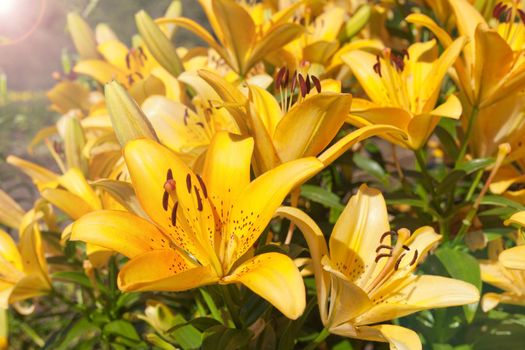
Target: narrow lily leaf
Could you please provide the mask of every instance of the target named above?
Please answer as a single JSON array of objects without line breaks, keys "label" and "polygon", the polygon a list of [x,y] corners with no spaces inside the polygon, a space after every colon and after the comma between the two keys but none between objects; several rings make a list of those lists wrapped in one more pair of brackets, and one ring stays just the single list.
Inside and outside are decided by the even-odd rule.
[{"label": "narrow lily leaf", "polygon": [[482,206],[483,205],[493,205],[505,207],[510,207],[519,210],[525,210],[525,206],[517,202],[502,196],[494,195],[485,195],[481,201]]},{"label": "narrow lily leaf", "polygon": [[379,163],[372,159],[364,156],[359,153],[354,153],[352,158],[354,162],[357,166],[363,170],[368,174],[373,176],[383,183],[385,186],[388,185],[388,175],[384,169],[383,169]]},{"label": "narrow lily leaf", "polygon": [[132,140],[143,138],[159,141],[152,126],[137,104],[120,84],[114,81],[106,85],[105,89],[106,101],[107,106],[116,135],[122,147],[128,142]]},{"label": "narrow lily leaf", "polygon": [[341,204],[341,199],[335,194],[321,187],[313,185],[302,185],[301,188],[301,196],[310,200],[314,202],[319,203],[329,208],[334,208],[341,212],[344,208],[344,204]]},{"label": "narrow lily leaf", "polygon": [[467,173],[463,170],[453,170],[440,182],[436,189],[436,194],[442,194],[447,192],[454,188],[453,186],[465,177]]},{"label": "narrow lily leaf", "polygon": [[138,30],[144,42],[151,53],[161,66],[165,68],[169,72],[176,77],[183,72],[184,68],[175,48],[171,42],[147,13],[143,10],[138,12],[135,17]]},{"label": "narrow lily leaf", "polygon": [[103,329],[103,333],[123,336],[130,339],[140,341],[140,338],[134,326],[130,322],[123,320],[115,320],[105,325]]},{"label": "narrow lily leaf", "polygon": [[246,347],[253,335],[251,331],[234,329],[220,325],[211,328],[203,334],[203,338],[202,349],[207,350],[215,350],[225,349],[234,350]]},{"label": "narrow lily leaf", "polygon": [[[440,249],[436,252],[436,256],[443,265],[451,277],[473,284],[480,292],[482,283],[481,278],[481,273],[479,264],[477,260],[469,254],[461,251],[445,247]],[[464,305],[463,308],[467,321],[470,322],[473,320],[477,307],[478,303],[473,304]]]},{"label": "narrow lily leaf", "polygon": [[495,160],[494,158],[477,158],[460,164],[457,168],[457,169],[462,170],[466,172],[466,174],[470,174],[477,171],[477,170],[484,169],[493,164],[494,164]]},{"label": "narrow lily leaf", "polygon": [[361,31],[361,30],[368,22],[371,15],[372,10],[372,6],[368,5],[369,4],[364,4],[355,11],[351,18],[347,21],[344,27],[339,36],[339,40],[342,42],[346,41],[350,39],[354,36]]},{"label": "narrow lily leaf", "polygon": [[85,20],[79,15],[75,13],[68,13],[67,20],[68,28],[72,37],[75,46],[79,54],[82,59],[96,59],[100,57],[100,56],[97,50],[97,44],[95,40],[95,36],[92,30]]}]

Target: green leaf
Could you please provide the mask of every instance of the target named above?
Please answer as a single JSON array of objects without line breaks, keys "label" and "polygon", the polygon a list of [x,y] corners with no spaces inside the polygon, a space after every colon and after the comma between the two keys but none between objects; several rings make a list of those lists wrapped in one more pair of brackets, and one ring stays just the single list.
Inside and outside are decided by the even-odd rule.
[{"label": "green leaf", "polygon": [[[435,254],[450,276],[457,279],[473,284],[477,289],[481,291],[482,282],[480,268],[478,261],[474,257],[467,253],[462,251],[452,249],[447,247],[444,247],[437,250]],[[466,318],[469,323],[473,320],[477,307],[477,303],[473,304],[463,306],[464,313]]]},{"label": "green leaf", "polygon": [[213,318],[209,317],[198,317],[193,319],[189,322],[192,326],[201,331],[205,331],[208,329],[221,324],[219,321]]},{"label": "green leaf", "polygon": [[485,195],[481,201],[482,206],[483,205],[492,205],[504,207],[510,207],[519,210],[525,210],[525,206],[524,206],[519,203],[507,198],[501,196],[495,195]]},{"label": "green leaf", "polygon": [[204,339],[202,345],[202,350],[220,350],[224,349],[233,350],[239,349],[248,345],[253,335],[251,331],[228,328],[224,326],[220,325],[211,328],[204,333]]},{"label": "green leaf", "polygon": [[323,205],[329,208],[334,208],[341,211],[344,209],[344,205],[341,202],[340,198],[335,194],[321,187],[313,185],[302,185],[301,188],[301,196],[312,201]]},{"label": "green leaf", "polygon": [[358,153],[353,153],[353,160],[356,165],[363,170],[368,174],[373,176],[379,180],[384,186],[388,185],[388,175],[379,163],[372,159],[367,157],[365,157]]},{"label": "green leaf", "polygon": [[484,169],[493,164],[494,164],[495,160],[494,158],[478,158],[460,164],[457,166],[457,170],[462,170],[466,172],[468,174],[470,174],[477,171],[478,170]]},{"label": "green leaf", "polygon": [[103,331],[106,334],[121,336],[131,339],[140,341],[140,337],[134,327],[130,322],[123,320],[117,320],[109,323],[104,326]]},{"label": "green leaf", "polygon": [[202,337],[202,333],[191,323],[186,323],[186,321],[182,315],[175,315],[175,323],[179,323],[180,327],[174,327],[172,331],[170,331],[170,336],[184,349],[195,349],[201,347]]},{"label": "green leaf", "polygon": [[435,133],[439,139],[444,149],[445,153],[454,159],[456,159],[458,155],[459,151],[458,147],[455,141],[453,136],[444,127],[440,125],[438,125],[435,129]]}]

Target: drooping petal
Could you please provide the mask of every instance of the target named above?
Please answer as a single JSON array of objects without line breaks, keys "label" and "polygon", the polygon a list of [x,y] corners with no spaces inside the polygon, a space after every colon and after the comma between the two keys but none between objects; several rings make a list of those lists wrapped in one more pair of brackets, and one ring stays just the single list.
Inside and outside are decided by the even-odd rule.
[{"label": "drooping petal", "polygon": [[523,245],[504,250],[499,256],[499,261],[507,268],[512,269],[525,270],[525,245]]},{"label": "drooping petal", "polygon": [[514,224],[520,226],[525,227],[525,210],[523,210],[513,214],[511,217],[504,221],[505,226],[506,225],[509,225]]},{"label": "drooping petal", "polygon": [[[144,210],[155,223],[162,227],[164,233],[170,237],[176,245],[190,253],[204,264],[208,263],[210,258],[215,257],[213,245],[215,241],[215,221],[204,182],[196,176],[192,170],[167,148],[153,141],[145,139],[129,141],[124,150],[124,155],[136,194]],[[167,191],[164,186],[167,180],[172,181],[171,196]]]},{"label": "drooping petal", "polygon": [[107,62],[100,60],[84,60],[79,62],[75,65],[74,70],[76,73],[86,75],[91,77],[100,83],[103,84],[107,83],[113,80],[117,80],[123,83],[127,82],[126,81],[126,73],[123,71]]},{"label": "drooping petal", "polygon": [[224,132],[218,132],[214,136],[207,152],[203,172],[203,179],[207,185],[208,195],[216,209],[223,222],[226,222],[230,210],[237,197],[243,192],[250,181],[250,166],[254,144],[252,138],[243,138]]},{"label": "drooping petal", "polygon": [[328,250],[324,236],[317,224],[307,215],[302,211],[293,207],[279,207],[274,215],[286,218],[293,222],[302,233],[308,245],[309,249],[315,276],[316,287],[319,309],[324,324],[327,320],[327,315],[328,294],[330,283],[330,276],[323,268],[321,261],[323,257],[328,254]]},{"label": "drooping petal", "polygon": [[18,228],[24,214],[24,211],[17,202],[10,197],[7,193],[0,189],[0,223],[15,229]]},{"label": "drooping petal", "polygon": [[454,95],[449,95],[446,101],[430,112],[431,116],[432,115],[454,119],[459,119],[462,113],[462,107],[461,103],[458,98]]},{"label": "drooping petal", "polygon": [[172,249],[167,250],[153,250],[139,255],[131,259],[121,270],[118,277],[118,285],[121,290],[128,291],[182,291],[198,287],[216,282],[219,279],[210,266],[201,266],[186,258]]},{"label": "drooping petal", "polygon": [[125,256],[131,258],[148,251],[155,249],[166,249],[170,247],[169,239],[158,230],[153,224],[146,220],[125,211],[102,210],[89,213],[78,220],[73,225],[71,236],[70,240],[78,240],[97,245],[120,253]]},{"label": "drooping petal", "polygon": [[481,307],[484,312],[487,312],[493,309],[500,303],[501,299],[501,295],[496,293],[485,293],[482,298],[481,303]]},{"label": "drooping petal", "polygon": [[72,219],[74,220],[78,219],[84,215],[94,210],[93,208],[80,197],[68,191],[61,189],[51,189],[45,189],[41,191],[42,197],[61,210]]},{"label": "drooping petal", "polygon": [[[31,277],[29,282],[26,288],[41,291],[46,291],[51,289],[51,285],[49,277],[47,263],[44,254],[44,250],[41,238],[41,233],[36,222],[35,223],[26,227],[26,229],[20,232],[19,243],[19,250],[22,260],[24,272],[29,277]],[[22,287],[17,287],[20,291]]]},{"label": "drooping petal", "polygon": [[305,181],[323,168],[323,164],[315,158],[305,158],[285,163],[265,173],[250,183],[240,195],[231,210],[227,231],[231,235],[225,238],[228,243],[227,254],[227,264],[228,268],[251,247],[265,228],[278,207],[291,190]]},{"label": "drooping petal", "polygon": [[[20,255],[17,247],[14,241],[10,235],[4,231],[0,229],[0,256],[4,258],[8,262],[14,265],[17,269],[22,270],[22,263]],[[2,266],[2,270],[4,269]]]},{"label": "drooping petal", "polygon": [[238,267],[230,274],[222,278],[222,283],[242,283],[254,292],[264,298],[290,319],[297,319],[304,311],[306,303],[305,289],[301,274],[293,262],[288,256],[278,253],[268,253],[255,256]]},{"label": "drooping petal", "polygon": [[479,300],[479,290],[473,285],[463,281],[439,276],[422,275],[420,276],[412,276],[401,282],[395,283],[389,288],[382,287],[381,294],[374,295],[374,297],[382,300],[364,314],[358,317],[355,322],[362,325],[377,323],[405,316],[421,310],[443,307],[456,306],[474,303]]},{"label": "drooping petal", "polygon": [[359,339],[382,342],[390,342],[390,350],[421,350],[422,348],[421,342],[417,334],[410,329],[399,326],[387,324],[371,326],[355,326],[350,322],[349,322],[330,329],[330,332],[339,335]]},{"label": "drooping petal", "polygon": [[[330,255],[333,267],[340,271],[351,281],[358,284],[360,280],[366,281],[371,275],[376,264],[376,255],[372,254],[381,243],[382,234],[390,230],[389,225],[386,204],[382,195],[378,190],[362,185],[356,194],[352,197],[339,218],[329,239]],[[387,237],[384,244],[388,244]]]},{"label": "drooping petal", "polygon": [[293,107],[280,121],[276,127],[274,137],[274,143],[280,158],[284,162],[308,156],[315,156],[325,148],[333,139],[343,124],[349,112],[352,99],[351,95],[345,94],[321,93],[307,99]]},{"label": "drooping petal", "polygon": [[17,167],[27,175],[41,188],[40,186],[47,187],[56,187],[59,175],[43,167],[36,164],[14,156],[7,156],[6,162]]}]

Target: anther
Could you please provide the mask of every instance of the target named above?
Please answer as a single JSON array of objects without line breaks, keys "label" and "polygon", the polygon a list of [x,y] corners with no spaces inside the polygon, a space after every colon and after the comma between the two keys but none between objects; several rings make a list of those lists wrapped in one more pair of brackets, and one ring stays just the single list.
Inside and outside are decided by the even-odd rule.
[{"label": "anther", "polygon": [[374,261],[377,263],[381,258],[385,257],[389,258],[387,257],[392,257],[392,254],[390,253],[386,254],[378,254],[375,259]]},{"label": "anther", "polygon": [[402,245],[402,248],[406,250],[406,251],[410,251],[410,248],[408,246],[404,245]]},{"label": "anther", "polygon": [[418,256],[418,251],[417,248],[414,252],[414,255],[409,265],[411,266],[415,264],[417,260]]},{"label": "anther", "polygon": [[207,190],[204,182],[200,176],[200,175],[197,174],[197,178],[199,182],[201,188],[203,192],[204,198],[207,199],[208,197]]},{"label": "anther", "polygon": [[492,13],[493,17],[499,20],[501,14],[506,7],[502,2],[498,2],[495,6]]},{"label": "anther", "polygon": [[171,180],[173,179],[173,174],[171,169],[168,169],[166,177],[167,182],[169,180]]},{"label": "anther", "polygon": [[375,73],[382,77],[381,68],[380,56],[378,54],[376,57],[377,62],[373,65],[373,69]]},{"label": "anther", "polygon": [[125,57],[126,65],[127,68],[130,69],[131,69],[130,54],[129,52],[128,52]]},{"label": "anther", "polygon": [[304,98],[306,96],[307,92],[307,88],[306,83],[302,75],[300,74],[298,75],[299,81],[299,85],[301,93],[301,96]]},{"label": "anther", "polygon": [[191,193],[192,184],[191,183],[191,174],[188,173],[186,178],[186,182],[187,188],[188,193]]},{"label": "anther", "polygon": [[291,79],[291,84],[290,89],[292,94],[293,94],[297,83],[297,71],[294,71],[294,72]]},{"label": "anther", "polygon": [[404,254],[405,253],[401,254],[396,262],[394,269],[397,271],[399,268],[400,262],[401,264],[402,258],[406,255]]},{"label": "anther", "polygon": [[312,75],[311,77],[312,79],[313,84],[314,84],[317,91],[319,94],[321,91],[321,85],[320,81],[317,77]]},{"label": "anther", "polygon": [[393,247],[392,246],[381,244],[383,245],[378,246],[375,252],[377,253],[382,249],[389,249],[391,252],[393,249]]},{"label": "anther", "polygon": [[187,127],[188,123],[189,115],[188,109],[185,109],[185,110],[183,118],[184,125],[186,125]]},{"label": "anther", "polygon": [[307,93],[310,93],[311,89],[310,75],[309,77],[308,73],[305,80],[306,84],[306,87]]},{"label": "anther", "polygon": [[163,195],[162,201],[162,205],[164,210],[167,211],[168,208],[169,194],[166,190]]},{"label": "anther", "polygon": [[173,226],[176,226],[176,214],[178,206],[178,202],[175,202],[175,203],[172,209],[171,218],[171,222]]},{"label": "anther", "polygon": [[388,236],[396,237],[397,236],[397,232],[393,231],[388,231],[384,233],[383,234],[380,239],[380,243],[383,243],[383,240]]},{"label": "anther", "polygon": [[198,122],[195,124],[203,128],[204,130],[205,127],[203,123],[202,122]]},{"label": "anther", "polygon": [[525,13],[522,9],[518,9],[517,11],[520,18],[523,24],[525,24]]},{"label": "anther", "polygon": [[280,88],[284,87],[282,85],[283,78],[285,73],[286,67],[282,67],[278,72],[275,81],[275,86]]},{"label": "anther", "polygon": [[198,205],[198,211],[202,211],[203,209],[203,205],[202,200],[200,196],[200,193],[197,187],[195,185],[194,187],[195,193]]}]

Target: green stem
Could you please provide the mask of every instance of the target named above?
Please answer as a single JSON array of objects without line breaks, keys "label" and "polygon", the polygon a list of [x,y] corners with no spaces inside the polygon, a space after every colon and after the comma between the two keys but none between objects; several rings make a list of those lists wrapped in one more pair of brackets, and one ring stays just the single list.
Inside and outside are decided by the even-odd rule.
[{"label": "green stem", "polygon": [[465,199],[466,202],[470,201],[475,191],[478,186],[484,172],[484,169],[479,169],[476,174],[473,182],[472,183],[466,196]]},{"label": "green stem", "polygon": [[471,138],[473,129],[479,110],[477,106],[473,106],[473,108],[469,117],[467,128],[463,142],[457,158],[456,161],[456,166],[461,163],[466,154],[467,148]]},{"label": "green stem", "polygon": [[228,285],[224,285],[222,289],[223,298],[230,315],[232,320],[234,324],[237,329],[243,329],[242,322],[241,322],[234,302]]},{"label": "green stem", "polygon": [[303,349],[306,350],[312,350],[317,348],[330,334],[328,330],[329,329],[324,328],[323,329],[313,341],[308,346]]},{"label": "green stem", "polygon": [[223,322],[220,312],[217,307],[213,299],[209,293],[208,292],[208,291],[203,288],[199,288],[200,292],[214,319],[219,320],[217,321]]},{"label": "green stem", "polygon": [[423,179],[426,185],[431,192],[433,199],[435,195],[434,185],[433,184],[433,180],[430,174],[427,169],[425,157],[423,153],[423,149],[421,148],[419,149],[414,151],[417,163],[420,169],[423,176]]}]

